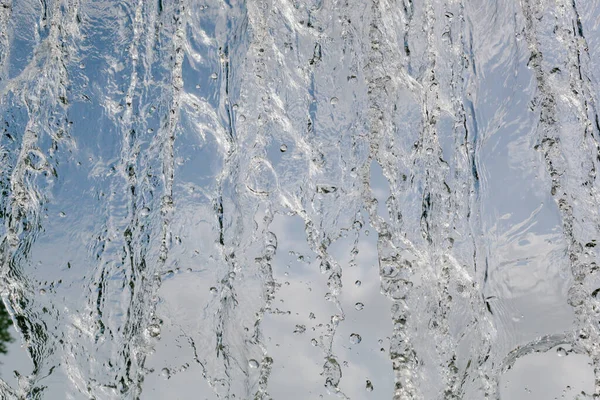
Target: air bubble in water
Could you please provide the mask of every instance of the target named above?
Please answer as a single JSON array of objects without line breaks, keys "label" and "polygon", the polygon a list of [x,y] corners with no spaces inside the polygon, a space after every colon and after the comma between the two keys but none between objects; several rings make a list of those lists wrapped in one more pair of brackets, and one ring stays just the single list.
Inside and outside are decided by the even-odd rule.
[{"label": "air bubble in water", "polygon": [[361,310],[364,308],[364,304],[360,302],[357,302],[355,305],[355,309],[360,311]]},{"label": "air bubble in water", "polygon": [[362,340],[361,336],[360,335],[356,333],[352,333],[350,336],[350,342],[353,344],[359,344]]},{"label": "air bubble in water", "polygon": [[287,146],[286,144],[282,144],[280,147],[280,151],[283,153],[287,151]]},{"label": "air bubble in water", "polygon": [[254,158],[250,163],[247,174],[246,183],[247,188],[254,194],[262,195],[266,195],[274,191],[277,186],[277,177],[271,165],[267,160],[260,158]]},{"label": "air bubble in water", "polygon": [[259,367],[259,365],[258,361],[254,359],[250,359],[248,362],[249,367],[254,369]]}]

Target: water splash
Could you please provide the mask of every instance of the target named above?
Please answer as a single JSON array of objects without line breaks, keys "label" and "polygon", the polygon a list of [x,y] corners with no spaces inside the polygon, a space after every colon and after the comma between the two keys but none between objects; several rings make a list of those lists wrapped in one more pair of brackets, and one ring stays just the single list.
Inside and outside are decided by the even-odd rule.
[{"label": "water splash", "polygon": [[[591,358],[596,380],[584,396],[600,396],[600,332],[597,327],[597,242],[599,234],[597,176],[600,127],[597,114],[598,93],[594,66],[600,62],[596,6],[576,1],[424,1],[201,1],[197,0],[97,2],[84,0],[1,2],[0,6],[0,141],[1,295],[32,368],[16,372],[14,383],[2,375],[0,391],[5,398],[162,398],[170,396],[228,399],[310,398],[329,395],[343,398],[446,399],[499,399],[501,378],[523,358],[557,348]],[[4,364],[22,350],[10,344]]]}]

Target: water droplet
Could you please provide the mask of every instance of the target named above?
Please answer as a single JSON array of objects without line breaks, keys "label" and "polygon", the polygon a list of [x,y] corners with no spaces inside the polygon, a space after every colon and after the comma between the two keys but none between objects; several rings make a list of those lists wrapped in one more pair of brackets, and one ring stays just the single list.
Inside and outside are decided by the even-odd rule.
[{"label": "water droplet", "polygon": [[250,368],[252,368],[254,369],[259,367],[259,365],[258,361],[254,359],[250,359],[248,363]]},{"label": "water droplet", "polygon": [[147,327],[147,330],[150,337],[157,337],[160,335],[161,331],[161,329],[159,325],[157,324],[152,324]]},{"label": "water droplet", "polygon": [[62,218],[66,217],[66,213],[61,211],[59,214],[61,218]]},{"label": "water droplet", "polygon": [[318,344],[317,340],[313,338],[312,340],[311,338],[311,345],[312,345],[316,347]]},{"label": "water droplet", "polygon": [[353,344],[358,344],[360,343],[362,339],[360,335],[356,333],[352,333],[350,336],[350,342]]},{"label": "water droplet", "polygon": [[330,104],[332,105],[336,105],[338,102],[338,98],[336,97],[332,97],[330,100]]},{"label": "water droplet", "polygon": [[366,380],[366,391],[371,392],[372,392],[374,388],[372,382],[370,380]]},{"label": "water droplet", "polygon": [[580,306],[585,302],[586,294],[585,290],[579,285],[578,285],[571,287],[568,293],[568,302],[572,307],[576,307]]},{"label": "water droplet", "polygon": [[564,357],[568,355],[568,354],[567,350],[562,347],[558,347],[556,351],[557,351],[557,355],[560,357]]},{"label": "water droplet", "polygon": [[286,144],[282,144],[280,147],[280,150],[282,153],[287,151],[287,146]]},{"label": "water droplet", "polygon": [[241,114],[242,115],[239,115],[237,119],[238,119],[238,121],[242,122],[246,121],[246,119],[245,115]]},{"label": "water droplet", "polygon": [[265,247],[265,257],[270,258],[272,258],[276,253],[276,246],[270,244]]},{"label": "water droplet", "polygon": [[324,274],[328,272],[331,271],[332,267],[330,263],[326,260],[325,260],[321,262],[320,267],[320,271],[323,275]]},{"label": "water droplet", "polygon": [[406,297],[413,287],[413,283],[409,281],[402,279],[382,279],[382,283],[381,287],[383,292],[393,299],[398,300],[406,298]]},{"label": "water droplet", "polygon": [[259,158],[254,158],[251,162],[247,171],[246,186],[253,193],[260,195],[266,195],[274,191],[277,187],[277,177],[273,168],[267,160]]},{"label": "water droplet", "polygon": [[212,287],[209,289],[212,294],[217,294],[217,289],[216,287]]},{"label": "water droplet", "polygon": [[386,278],[395,278],[399,273],[400,272],[398,266],[394,263],[386,263],[385,260],[382,260],[381,264],[380,272],[381,276],[385,277]]},{"label": "water droplet", "polygon": [[40,289],[39,292],[40,295],[44,295],[46,294],[46,290],[44,289]]},{"label": "water droplet", "polygon": [[143,217],[145,217],[149,215],[150,213],[150,209],[147,207],[143,207],[140,211],[140,215]]},{"label": "water droplet", "polygon": [[330,394],[337,393],[338,391],[338,387],[342,374],[341,367],[337,361],[332,357],[328,357],[324,365],[322,374],[325,379],[325,386]]},{"label": "water droplet", "polygon": [[364,304],[360,302],[357,302],[355,305],[355,309],[359,311],[363,309],[364,308]]},{"label": "water droplet", "polygon": [[326,194],[333,193],[337,191],[337,187],[330,185],[323,184],[319,184],[316,189],[317,193]]},{"label": "water droplet", "polygon": [[361,286],[362,282],[360,280],[356,280],[355,283],[356,286],[359,287]]},{"label": "water droplet", "polygon": [[301,334],[305,332],[306,330],[306,329],[305,325],[296,325],[295,327],[294,334]]},{"label": "water droplet", "polygon": [[163,368],[161,371],[161,375],[166,378],[169,379],[170,377],[170,370],[167,368]]},{"label": "water droplet", "polygon": [[211,79],[216,80],[218,77],[217,73],[212,73],[210,76]]}]

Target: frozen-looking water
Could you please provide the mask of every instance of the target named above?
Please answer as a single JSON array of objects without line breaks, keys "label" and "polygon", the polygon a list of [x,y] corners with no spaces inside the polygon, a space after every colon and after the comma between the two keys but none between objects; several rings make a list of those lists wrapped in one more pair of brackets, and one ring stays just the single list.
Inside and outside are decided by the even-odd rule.
[{"label": "frozen-looking water", "polygon": [[452,400],[596,399],[600,397],[600,180],[599,68],[600,64],[600,1],[588,0],[0,0],[0,303],[0,399],[341,399]]}]

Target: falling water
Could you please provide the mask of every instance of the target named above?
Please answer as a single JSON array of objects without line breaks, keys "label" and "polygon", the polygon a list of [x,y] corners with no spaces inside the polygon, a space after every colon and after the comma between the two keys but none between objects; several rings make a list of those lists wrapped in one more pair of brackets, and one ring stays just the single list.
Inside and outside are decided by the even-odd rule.
[{"label": "falling water", "polygon": [[600,240],[600,125],[597,108],[600,101],[600,3],[580,0],[109,0],[0,0],[0,220],[0,399],[317,399],[481,399],[600,398],[600,274],[597,245]]}]

